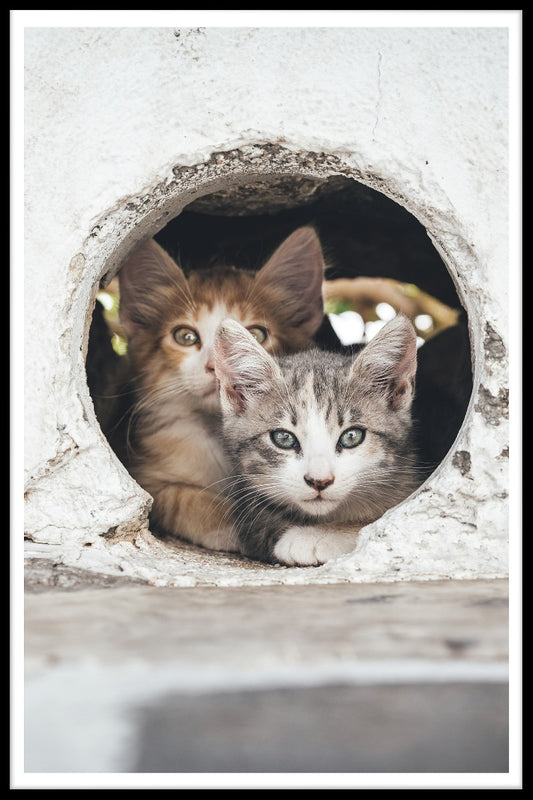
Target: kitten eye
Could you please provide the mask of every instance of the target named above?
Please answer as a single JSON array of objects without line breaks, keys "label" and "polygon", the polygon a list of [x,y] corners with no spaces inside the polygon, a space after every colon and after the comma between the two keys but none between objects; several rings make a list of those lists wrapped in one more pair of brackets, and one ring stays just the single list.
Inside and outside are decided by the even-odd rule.
[{"label": "kitten eye", "polygon": [[344,449],[351,449],[361,444],[365,437],[365,430],[358,428],[352,428],[345,431],[340,437],[338,441],[338,447]]},{"label": "kitten eye", "polygon": [[281,429],[275,430],[270,433],[270,437],[273,443],[278,447],[282,449],[295,449],[299,447],[299,443],[295,435],[288,431]]},{"label": "kitten eye", "polygon": [[259,343],[263,343],[267,337],[267,333],[266,329],[259,326],[253,326],[248,328],[248,330],[255,338]]},{"label": "kitten eye", "polygon": [[176,342],[182,346],[189,347],[194,345],[200,342],[200,337],[194,329],[186,327],[177,327],[173,332],[173,336]]}]

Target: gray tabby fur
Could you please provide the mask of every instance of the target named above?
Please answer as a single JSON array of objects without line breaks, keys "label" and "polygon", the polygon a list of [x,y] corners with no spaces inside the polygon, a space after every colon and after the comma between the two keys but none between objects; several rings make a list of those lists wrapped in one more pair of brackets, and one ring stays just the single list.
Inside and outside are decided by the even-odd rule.
[{"label": "gray tabby fur", "polygon": [[[241,324],[227,318],[219,327],[215,340],[215,367],[222,409],[224,445],[232,463],[232,476],[225,491],[232,510],[233,525],[243,554],[266,562],[293,565],[316,565],[354,550],[359,530],[410,495],[419,483],[413,449],[411,410],[416,370],[416,335],[410,320],[398,314],[355,356],[314,350],[272,358]],[[287,433],[296,437],[296,445],[286,449],[276,445],[271,432],[283,431],[273,436],[291,441]],[[360,444],[348,447],[340,443],[362,437]]]}]

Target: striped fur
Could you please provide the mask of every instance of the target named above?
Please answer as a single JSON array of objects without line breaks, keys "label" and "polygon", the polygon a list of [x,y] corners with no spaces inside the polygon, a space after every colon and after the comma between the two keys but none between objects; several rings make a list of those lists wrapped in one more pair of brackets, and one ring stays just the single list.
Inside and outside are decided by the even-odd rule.
[{"label": "striped fur", "polygon": [[[242,326],[229,319],[218,330],[215,346],[215,368],[220,386],[224,442],[233,466],[233,479],[227,482],[226,494],[243,554],[269,562],[306,565],[318,564],[354,549],[360,529],[406,498],[418,484],[412,444],[411,407],[416,369],[416,334],[408,318],[399,315],[385,326],[355,357],[310,349],[296,356],[286,355],[275,359],[263,350]],[[285,449],[273,442],[273,432],[282,430],[295,438],[297,445]],[[352,441],[351,437],[364,437],[354,448],[340,444]]]}]

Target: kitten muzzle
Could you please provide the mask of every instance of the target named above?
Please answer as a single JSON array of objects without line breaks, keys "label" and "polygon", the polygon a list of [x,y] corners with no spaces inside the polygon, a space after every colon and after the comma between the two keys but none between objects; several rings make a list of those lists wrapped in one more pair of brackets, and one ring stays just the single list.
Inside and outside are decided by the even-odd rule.
[{"label": "kitten muzzle", "polygon": [[338,501],[329,499],[318,492],[315,497],[300,501],[299,505],[301,509],[309,519],[316,520],[326,518],[331,514],[335,512],[338,506]]},{"label": "kitten muzzle", "polygon": [[318,496],[320,496],[320,492],[324,490],[334,482],[334,478],[333,476],[325,478],[316,478],[305,475],[304,479],[307,485],[314,489],[318,492]]}]

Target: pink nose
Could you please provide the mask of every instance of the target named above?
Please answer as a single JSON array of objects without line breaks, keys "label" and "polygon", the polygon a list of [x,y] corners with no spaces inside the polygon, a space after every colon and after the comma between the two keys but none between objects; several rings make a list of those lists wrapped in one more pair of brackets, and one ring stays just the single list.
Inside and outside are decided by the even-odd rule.
[{"label": "pink nose", "polygon": [[317,491],[321,491],[325,489],[329,486],[334,483],[334,477],[322,478],[323,479],[313,478],[306,475],[304,479],[306,483]]}]

